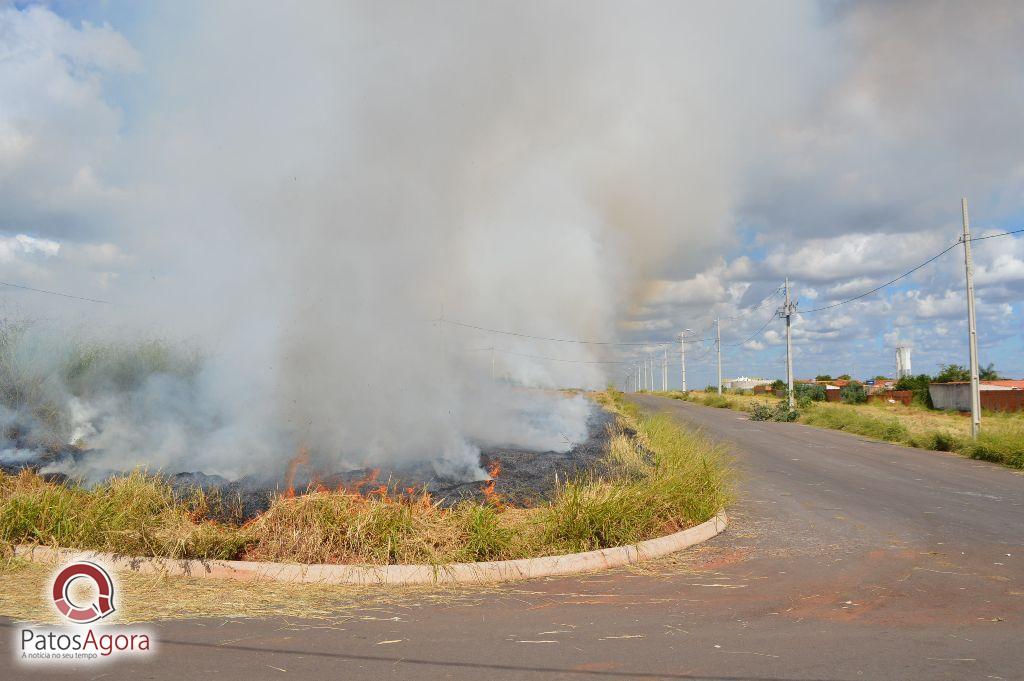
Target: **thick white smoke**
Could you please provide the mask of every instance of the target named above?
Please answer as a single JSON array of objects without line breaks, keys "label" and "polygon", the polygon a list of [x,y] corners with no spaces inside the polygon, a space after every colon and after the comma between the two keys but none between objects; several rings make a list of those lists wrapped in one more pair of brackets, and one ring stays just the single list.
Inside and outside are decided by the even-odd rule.
[{"label": "thick white smoke", "polygon": [[133,259],[105,294],[119,303],[96,314],[95,327],[165,333],[197,343],[207,357],[195,377],[152,377],[125,398],[72,402],[76,432],[107,456],[94,462],[236,475],[277,473],[297,446],[307,445],[321,468],[427,461],[452,474],[478,475],[478,445],[503,444],[562,450],[585,436],[586,403],[506,385],[600,387],[609,377],[600,365],[556,363],[497,352],[492,384],[489,348],[583,360],[607,358],[607,351],[475,333],[433,321],[440,317],[554,337],[610,338],[646,276],[694,266],[726,238],[738,186],[740,159],[783,108],[799,100],[809,78],[794,79],[814,8],[716,4],[713,12],[679,3],[628,4],[420,3],[207,3],[148,6],[136,27],[139,75],[121,79],[117,88],[128,105],[101,178],[120,191],[100,232]]}]

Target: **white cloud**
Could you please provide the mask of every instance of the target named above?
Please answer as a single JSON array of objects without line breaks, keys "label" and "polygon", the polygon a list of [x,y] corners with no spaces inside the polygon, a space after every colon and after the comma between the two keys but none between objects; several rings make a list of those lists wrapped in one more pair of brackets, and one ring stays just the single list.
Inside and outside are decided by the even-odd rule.
[{"label": "white cloud", "polygon": [[775,247],[764,260],[764,267],[777,277],[789,276],[806,281],[825,284],[841,281],[845,284],[858,279],[865,281],[878,275],[896,273],[919,263],[925,254],[937,253],[954,241],[955,235],[943,235],[930,231],[900,234],[888,233],[857,233],[822,239],[813,239],[802,242],[795,248],[788,245]]},{"label": "white cloud", "polygon": [[721,277],[721,267],[716,267],[711,271],[699,273],[687,280],[679,281],[657,281],[652,283],[652,291],[648,299],[648,304],[656,305],[677,304],[710,304],[724,300],[726,296],[726,290]]},{"label": "white cloud", "polygon": [[110,26],[96,26],[84,21],[78,29],[44,7],[34,6],[22,10],[9,6],[0,9],[0,91],[6,94],[0,111],[0,199],[4,209],[0,217],[0,231],[30,230],[43,235],[63,237],[73,232],[101,229],[100,218],[110,214],[120,193],[111,183],[118,170],[110,165],[120,143],[121,113],[105,99],[104,86],[109,75],[138,71],[141,59],[127,41]]},{"label": "white cloud", "polygon": [[9,263],[19,259],[38,257],[54,257],[60,250],[61,246],[59,242],[47,239],[41,239],[22,234],[11,237],[0,236],[0,262]]}]

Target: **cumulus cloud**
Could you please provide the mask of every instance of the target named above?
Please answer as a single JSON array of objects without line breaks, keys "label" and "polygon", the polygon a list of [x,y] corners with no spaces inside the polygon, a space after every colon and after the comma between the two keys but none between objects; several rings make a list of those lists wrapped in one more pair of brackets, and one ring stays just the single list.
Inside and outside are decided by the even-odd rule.
[{"label": "cumulus cloud", "polygon": [[95,25],[85,22],[77,29],[45,7],[31,6],[23,10],[8,5],[0,9],[0,91],[7,93],[0,117],[0,202],[4,206],[0,230],[29,232],[53,238],[99,232],[112,213],[118,194],[119,170],[114,166],[123,118],[120,108],[109,100],[105,88],[110,75],[137,72],[141,67],[140,55],[111,25]]}]

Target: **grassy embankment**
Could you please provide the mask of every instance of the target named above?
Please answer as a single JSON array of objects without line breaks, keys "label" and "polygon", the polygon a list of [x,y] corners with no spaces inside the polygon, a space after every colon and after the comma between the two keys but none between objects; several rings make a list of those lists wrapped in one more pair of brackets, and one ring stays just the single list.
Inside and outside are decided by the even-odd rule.
[{"label": "grassy embankment", "polygon": [[[999,463],[1018,469],[1024,469],[1024,414],[985,412],[982,419],[982,433],[976,442],[970,436],[970,419],[958,413],[930,410],[920,406],[872,402],[854,405],[813,401],[809,406],[799,409],[798,421],[811,426],[834,429],[918,448],[954,452],[971,458]],[[659,394],[676,399],[684,399],[708,406],[750,411],[754,404],[767,402],[774,405],[780,398],[734,394],[718,395],[714,393],[692,392],[688,395],[676,391]]]},{"label": "grassy embankment", "polygon": [[226,502],[199,492],[179,496],[162,479],[139,472],[111,479],[95,488],[50,483],[31,473],[0,477],[0,545],[31,543],[139,555],[184,558],[269,560],[301,562],[373,564],[493,560],[556,554],[634,543],[709,520],[729,499],[729,469],[721,449],[663,416],[645,417],[614,393],[604,393],[598,401],[617,414],[617,423],[601,473],[557,482],[548,502],[533,508],[513,508],[499,503],[464,502],[446,509],[425,493],[362,496],[343,492],[312,491],[293,497],[278,496],[266,512],[240,527],[213,519],[224,515],[216,506]]}]

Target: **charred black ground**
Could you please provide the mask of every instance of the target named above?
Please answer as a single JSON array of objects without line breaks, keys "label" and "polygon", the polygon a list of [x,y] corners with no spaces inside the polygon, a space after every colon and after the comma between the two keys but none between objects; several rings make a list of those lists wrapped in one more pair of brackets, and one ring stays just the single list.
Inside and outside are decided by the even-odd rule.
[{"label": "charred black ground", "polygon": [[[494,492],[503,502],[518,506],[533,506],[549,498],[557,477],[564,480],[588,471],[598,471],[609,440],[609,427],[614,419],[613,415],[597,407],[588,420],[588,438],[582,442],[571,442],[568,451],[532,451],[501,447],[482,449],[480,461],[482,467],[489,470],[497,462],[502,470],[495,479]],[[318,477],[315,482],[329,489],[343,487],[367,493],[386,484],[390,494],[401,494],[408,488],[425,489],[445,506],[465,500],[483,500],[486,481],[466,481],[440,476],[428,465],[413,467],[378,470],[376,475],[368,468],[338,472]],[[168,476],[168,481],[179,494],[186,495],[199,488],[209,496],[211,515],[222,521],[243,522],[266,510],[274,497],[287,491],[280,485],[250,477],[234,481],[200,472],[179,472]],[[0,470],[14,474],[23,469],[38,470],[63,461],[76,461],[90,454],[70,447],[56,452],[49,452],[0,465]],[[296,493],[302,493],[315,484],[308,471],[300,468],[294,484]],[[70,483],[68,476],[56,473],[45,476],[56,483]]]}]

